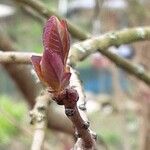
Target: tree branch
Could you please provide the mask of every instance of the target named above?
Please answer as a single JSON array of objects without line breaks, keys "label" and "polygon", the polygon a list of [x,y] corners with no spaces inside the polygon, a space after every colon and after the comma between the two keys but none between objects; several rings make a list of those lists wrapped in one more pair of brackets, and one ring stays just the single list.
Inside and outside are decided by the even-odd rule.
[{"label": "tree branch", "polygon": [[89,122],[86,113],[86,105],[85,96],[83,88],[79,79],[76,71],[72,68],[70,70],[72,74],[70,81],[70,86],[74,88],[77,92],[79,96],[79,101],[78,99],[77,105],[74,109],[76,116],[73,116],[70,118],[74,124],[77,128],[78,129],[77,138],[78,138],[76,143],[74,147],[75,150],[82,147],[83,143],[83,141],[85,141],[84,144],[86,141],[86,145],[90,146],[91,144],[93,148],[96,149],[96,145],[95,142],[96,138],[96,134],[89,129],[88,130],[89,124]]},{"label": "tree branch", "polygon": [[10,51],[12,52],[8,51],[9,52],[0,51],[0,63],[7,64],[17,64],[15,63],[24,64],[30,64],[31,62],[31,56],[34,55],[40,55],[40,54],[29,52],[14,52]]},{"label": "tree branch", "polygon": [[[80,149],[79,148],[83,150],[95,150],[96,148],[96,141],[95,143],[96,138],[96,134],[93,133],[89,128],[89,122],[85,113],[86,108],[85,105],[85,97],[83,92],[82,87],[75,71],[71,68],[71,72],[72,74],[69,87],[65,89],[58,95],[53,95],[53,92],[52,95],[52,99],[58,103],[60,105],[64,105],[65,109],[65,113],[66,115],[72,122],[76,132],[77,141],[73,149],[76,150]],[[77,104],[79,101],[79,110]],[[82,108],[81,106],[82,104]]]},{"label": "tree branch", "polygon": [[110,47],[111,46],[115,46],[117,47],[123,44],[127,44],[140,41],[149,40],[150,40],[150,28],[149,26],[147,27],[138,27],[126,29],[123,29],[119,31],[108,32],[100,36],[91,38],[75,44],[71,47],[71,53],[70,60],[71,58],[71,63],[75,63],[84,59],[91,54],[97,51],[101,52],[106,51],[106,49]]},{"label": "tree branch", "polygon": [[108,58],[115,63],[115,64],[129,73],[135,76],[146,83],[148,85],[150,85],[150,75],[144,71],[144,69],[137,65],[132,63],[125,59],[119,56],[108,50],[107,49],[111,46],[119,46],[123,44],[126,44],[139,41],[150,40],[150,27],[137,27],[139,28],[125,29],[120,31],[112,32],[107,33],[101,36],[89,39],[79,43],[74,44],[71,49],[70,60],[71,64],[76,64],[76,62],[81,61],[91,54],[97,51],[97,50]]},{"label": "tree branch", "polygon": [[[75,65],[78,61],[82,61],[84,59],[92,53],[96,52],[97,50],[101,53],[107,57],[117,65],[122,68],[129,73],[135,76],[146,83],[148,85],[150,85],[150,77],[148,73],[146,73],[144,69],[137,65],[132,63],[125,59],[117,55],[110,51],[105,50],[111,46],[120,46],[120,45],[134,42],[139,41],[149,40],[150,38],[150,27],[142,27],[140,28],[136,28],[123,30],[114,32],[110,32],[98,37],[92,38],[75,44],[71,47],[70,56],[70,63],[71,65]],[[27,54],[26,52],[24,55],[25,58],[21,59],[19,58],[24,56],[22,52],[21,54],[22,56],[18,53],[9,53],[1,52],[0,55],[0,62],[3,63],[30,63],[30,58],[33,53]]]},{"label": "tree branch", "polygon": [[[26,102],[28,102],[30,109],[33,105],[34,107],[34,101],[36,94],[38,90],[38,86],[35,86],[35,84],[36,84],[31,75],[30,70],[27,65],[23,65],[17,66],[19,65],[5,64],[1,64],[8,73],[11,78],[16,84],[18,88],[22,95],[26,98]],[[18,50],[15,45],[15,44],[4,32],[0,30],[0,48],[2,51],[6,51],[13,52]],[[26,82],[27,81],[29,82]],[[23,85],[25,86],[22,86]]]},{"label": "tree branch", "polygon": [[[58,19],[63,19],[63,17],[59,15],[55,12],[51,10],[50,10],[41,2],[37,0],[36,1],[34,0],[12,0],[18,3],[22,3],[21,4],[29,7],[36,11],[38,13],[46,19],[47,19],[51,16],[53,15],[57,16]],[[74,37],[81,40],[88,39],[86,38],[90,37],[90,34],[87,33],[82,30],[73,24],[69,21],[67,19],[68,28],[69,26],[69,31],[72,35]]]},{"label": "tree branch", "polygon": [[48,115],[49,103],[50,99],[48,94],[43,92],[40,94],[41,95],[37,97],[36,102],[36,103],[33,109],[30,113],[31,120],[31,124],[34,124],[35,126],[35,130],[34,134],[33,141],[32,145],[31,150],[42,150],[43,148],[45,136],[45,131],[47,127]]},{"label": "tree branch", "polygon": [[[26,102],[28,102],[30,108],[34,107],[36,95],[39,91],[39,87],[33,78],[31,74],[30,69],[28,66],[24,65],[16,65],[12,63],[13,61],[12,57],[11,60],[9,64],[8,63],[4,63],[2,64],[12,79],[14,81],[25,98]],[[65,114],[59,112],[54,110],[53,105],[50,105],[48,120],[48,127],[55,130],[70,134],[72,135],[74,131],[71,122],[66,118]],[[14,46],[15,44],[8,36],[1,31],[0,32],[0,49],[4,51],[11,52],[14,54],[19,53],[17,48]],[[28,58],[28,62],[30,59],[30,55]],[[63,123],[59,124],[60,120]],[[4,54],[3,52],[0,54]],[[22,52],[21,55],[23,54]],[[27,54],[26,52],[25,54]],[[29,54],[31,54],[30,52]],[[20,57],[19,55],[18,57]],[[1,60],[1,56],[0,58]],[[27,81],[29,82],[26,82]]]}]

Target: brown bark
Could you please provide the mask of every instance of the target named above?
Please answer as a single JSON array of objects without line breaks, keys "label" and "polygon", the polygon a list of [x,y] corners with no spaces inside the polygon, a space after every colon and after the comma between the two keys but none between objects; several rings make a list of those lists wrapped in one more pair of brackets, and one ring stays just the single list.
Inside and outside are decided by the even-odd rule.
[{"label": "brown bark", "polygon": [[[6,64],[4,65],[3,63],[3,66],[6,70],[10,76],[14,81],[18,87],[18,88],[26,99],[30,106],[32,107],[34,105],[34,101],[36,94],[37,90],[36,86],[33,85],[35,85],[35,81],[32,78],[30,74],[29,70],[27,66],[23,65],[18,66],[10,64]],[[12,41],[5,35],[2,33],[1,32],[0,41],[0,49],[4,51],[14,51],[17,49],[12,45],[14,45]]]},{"label": "brown bark", "polygon": [[139,139],[140,137],[139,148],[141,150],[149,150],[150,148],[150,88],[148,87],[147,87],[141,83],[142,84],[139,84],[138,92],[137,96],[137,100],[139,103],[141,107],[140,116],[140,128]]},{"label": "brown bark", "polygon": [[143,104],[142,107],[141,121],[140,119],[141,123],[140,130],[140,148],[138,149],[143,150],[149,150],[150,148],[150,125],[149,127],[150,121],[150,102],[149,104],[147,103],[141,103]]},{"label": "brown bark", "polygon": [[[32,78],[30,71],[30,70],[27,65],[20,65],[6,64],[2,66],[6,69],[6,70],[10,76],[14,81],[25,98],[25,99],[28,103],[31,109],[35,103],[35,99],[38,92],[39,88],[36,84],[36,83]],[[74,130],[71,123],[67,117],[65,117],[65,114],[57,112],[58,111],[53,111],[53,109],[50,109],[48,120],[48,127],[53,129],[57,130],[71,134],[73,134]],[[5,34],[1,33],[0,34],[0,49],[4,51],[16,51],[17,49],[14,45],[14,44]]]},{"label": "brown bark", "polygon": [[[140,112],[139,116],[140,120],[139,133],[139,150],[149,150],[150,148],[150,87],[147,86],[140,82],[136,80],[132,79],[137,86],[135,88],[135,95],[134,99],[136,100],[140,107]],[[148,42],[141,42],[143,43],[139,43],[133,46],[137,49],[136,53],[136,57],[134,60],[134,62],[141,64],[142,64],[146,71],[147,69],[148,73],[150,68],[149,62],[150,64],[150,54],[149,49],[150,43]]]}]

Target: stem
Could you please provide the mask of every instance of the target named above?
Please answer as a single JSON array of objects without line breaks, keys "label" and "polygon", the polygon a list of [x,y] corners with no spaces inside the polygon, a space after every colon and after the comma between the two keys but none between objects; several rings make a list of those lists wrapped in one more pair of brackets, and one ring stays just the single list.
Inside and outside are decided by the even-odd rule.
[{"label": "stem", "polygon": [[9,63],[13,64],[11,63],[15,64],[19,62],[21,64],[30,64],[31,62],[31,57],[32,55],[36,55],[36,56],[40,54],[28,52],[6,52],[0,51],[0,63],[11,64]]},{"label": "stem", "polygon": [[[9,75],[11,79],[15,82],[17,86],[19,91],[17,92],[21,92],[25,98],[25,101],[28,102],[30,108],[32,108],[34,106],[35,102],[36,94],[40,92],[39,91],[40,88],[33,78],[31,74],[30,67],[29,67],[26,65],[18,65],[12,64],[13,62],[13,60],[10,61],[11,64],[2,64],[2,65]],[[56,111],[52,104],[51,106],[50,104],[50,109],[48,119],[48,125],[49,129],[55,130],[66,133],[72,135],[73,135],[74,130],[71,123],[62,112]],[[0,49],[4,51],[8,51],[13,54],[15,54],[17,53],[13,51],[18,51],[20,50],[15,47],[15,44],[7,35],[0,31]],[[30,56],[27,58],[29,63],[30,63],[30,57],[32,56]],[[2,52],[0,55],[3,54],[5,55],[6,54]],[[0,60],[4,58],[0,56]],[[58,123],[61,122],[62,122],[62,124]],[[23,55],[23,53],[20,54]],[[17,56],[20,57],[20,56],[21,55]],[[29,54],[31,54],[30,52]],[[36,55],[38,55],[37,53]],[[18,63],[17,61],[16,63]]]},{"label": "stem", "polygon": [[[150,38],[150,27],[142,27],[140,28],[136,28],[123,30],[115,32],[110,32],[96,38],[92,38],[79,43],[75,44],[71,47],[70,56],[70,64],[73,65],[77,63],[75,62],[81,61],[91,54],[92,53],[93,53],[97,50],[100,52],[112,61],[117,65],[125,70],[139,79],[143,81],[148,85],[150,85],[150,76],[144,69],[140,67],[136,64],[134,64],[110,51],[106,50],[108,47],[113,46],[120,46],[120,45],[138,41],[149,40]],[[26,54],[24,57],[28,57],[24,59],[25,58],[20,59],[21,55],[23,55],[23,53],[9,53],[1,52],[0,55],[0,63],[31,63],[30,60],[32,53],[29,55]],[[40,54],[35,54],[38,55]]]},{"label": "stem", "polygon": [[[51,10],[50,10],[44,5],[45,4],[37,0],[36,1],[34,0],[12,0],[14,1],[22,4],[23,5],[28,6],[30,7],[46,19],[48,19],[50,16],[55,15],[57,18],[62,19],[64,18],[62,17],[55,12]],[[75,25],[71,23],[71,22],[67,20],[69,30],[73,37],[74,37],[78,39],[83,40],[89,38],[90,35],[79,28]]]},{"label": "stem", "polygon": [[[84,60],[88,56],[91,54],[96,52],[97,51],[101,52],[106,51],[109,47],[114,46],[119,47],[120,45],[133,43],[134,42],[150,40],[150,26],[144,27],[138,27],[125,29],[119,30],[121,31],[108,32],[102,35],[97,37],[93,37],[82,42],[77,43],[72,45],[70,55],[70,60],[72,64],[76,64],[76,62]],[[112,52],[107,52],[111,55]],[[108,58],[110,57],[108,56],[107,56]]]},{"label": "stem", "polygon": [[[83,144],[85,148],[90,147],[95,148],[95,144],[96,134],[88,128],[89,124],[89,121],[87,117],[86,111],[86,107],[85,94],[83,88],[79,79],[76,71],[72,68],[70,68],[71,73],[72,75],[70,81],[70,86],[73,86],[74,88],[77,92],[79,96],[79,98],[77,102],[77,104],[74,108],[73,112],[75,112],[73,116],[68,118],[70,118],[70,119],[73,123],[77,130],[78,134],[78,139],[74,147],[75,149],[82,146]],[[65,109],[67,109],[67,104],[65,105]],[[65,102],[66,104],[67,102],[67,101]],[[79,143],[77,142],[80,141]],[[81,146],[80,145],[81,142]]]},{"label": "stem", "polygon": [[[76,143],[73,149],[76,150],[78,150],[78,148],[82,148],[82,150],[95,150],[96,148],[96,141],[95,143],[96,138],[96,134],[89,129],[89,122],[87,116],[85,112],[86,108],[85,104],[85,98],[83,90],[80,82],[76,73],[73,69],[74,68],[70,68],[71,74],[72,74],[69,87],[65,89],[60,93],[54,94],[56,93],[52,93],[52,99],[58,103],[56,104],[63,105],[64,105],[65,109],[65,113],[72,123],[75,128],[77,138],[78,138]],[[79,110],[78,108],[79,106]]]},{"label": "stem", "polygon": [[45,131],[47,127],[47,123],[48,113],[49,99],[50,101],[48,94],[44,93],[40,93],[42,94],[36,99],[36,103],[33,109],[30,113],[31,120],[31,124],[34,124],[35,126],[35,130],[34,134],[33,141],[32,145],[31,150],[42,150],[43,148],[45,136]]},{"label": "stem", "polygon": [[[67,115],[67,112],[66,114],[70,120],[71,120],[77,131],[78,137],[79,139],[80,137],[83,141],[82,146],[84,149],[90,148],[93,148],[94,141],[91,134],[90,135],[90,130],[88,129],[89,125],[89,124],[82,119],[78,110],[77,106],[76,106],[70,111],[73,111],[74,112],[72,116]],[[65,103],[65,100],[64,102],[66,112],[68,110],[67,103],[67,99]]]},{"label": "stem", "polygon": [[[78,139],[76,145],[75,143],[76,149],[74,146],[74,150],[77,150],[78,148],[82,148],[82,150],[95,149],[95,139],[96,139],[92,133],[88,128],[89,128],[89,122],[85,121],[83,115],[82,118],[77,107],[77,102],[79,98],[79,95],[77,91],[72,87],[69,87],[65,89],[60,93],[58,94],[52,94],[53,100],[57,102],[57,104],[64,105],[65,109],[65,113],[67,116],[72,122],[75,128],[76,134]],[[78,144],[78,140],[80,140],[80,144]]]}]

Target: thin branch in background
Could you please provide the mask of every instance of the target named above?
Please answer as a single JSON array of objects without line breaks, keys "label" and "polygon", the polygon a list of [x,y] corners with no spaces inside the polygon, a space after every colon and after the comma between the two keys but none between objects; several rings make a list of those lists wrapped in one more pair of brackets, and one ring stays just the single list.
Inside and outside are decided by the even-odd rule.
[{"label": "thin branch in background", "polygon": [[104,2],[104,0],[95,0],[95,5],[94,12],[94,16],[92,16],[96,19],[101,19],[99,18],[101,13]]},{"label": "thin branch in background", "polygon": [[[30,70],[27,65],[19,65],[21,66],[6,64],[2,64],[2,68],[3,66],[4,68],[9,75],[11,79],[15,82],[17,86],[19,91],[24,97],[26,101],[27,102],[28,102],[30,109],[34,104],[35,103],[34,101],[36,94],[38,90],[38,86],[34,86],[36,85],[35,79],[34,81],[31,75]],[[0,49],[3,51],[7,51],[11,52],[15,51],[19,51],[16,47],[16,45],[10,37],[4,33],[4,32],[0,30]],[[26,82],[27,81],[29,82]]]},{"label": "thin branch in background", "polygon": [[44,18],[40,16],[35,12],[34,11],[33,9],[29,7],[25,7],[24,5],[20,5],[20,7],[24,14],[33,19],[34,19],[37,23],[38,21],[41,26],[44,22]]},{"label": "thin branch in background", "polygon": [[[30,64],[31,62],[31,56],[34,55],[35,55],[35,53],[29,52],[9,52],[11,51],[6,52],[0,51],[0,57],[1,55],[0,59],[0,63],[11,64],[9,63],[13,64],[13,63],[15,64],[19,62],[21,63],[19,64]],[[37,52],[36,55],[38,55]]]},{"label": "thin branch in background", "polygon": [[[61,20],[63,18],[55,12],[47,8],[44,4],[44,3],[41,2],[37,0],[36,1],[34,0],[12,0],[18,3],[18,4],[22,3],[21,4],[29,7],[35,10],[35,11],[46,19],[47,19],[51,16],[54,15],[59,19]],[[82,40],[86,39],[90,37],[90,34],[85,32],[73,24],[68,20],[67,21],[67,22],[69,30],[73,37],[77,38],[78,39]]]},{"label": "thin branch in background", "polygon": [[77,103],[77,105],[79,109],[79,111],[81,115],[84,120],[84,121],[88,122],[88,119],[86,115],[86,105],[85,94],[83,88],[81,84],[81,82],[78,76],[78,74],[76,70],[72,68],[70,68],[71,73],[72,73],[70,81],[70,86],[73,86],[76,91],[77,89],[77,91],[79,95],[79,99]]},{"label": "thin branch in background", "polygon": [[[123,60],[122,62],[122,59],[120,60],[117,55],[113,55],[108,51],[107,51],[104,49],[102,49],[101,51],[100,46],[97,46],[99,51],[106,56],[112,60],[118,65],[119,65],[119,67],[121,62],[121,65],[124,65],[120,67],[122,67],[128,71],[128,72],[132,73],[138,77],[143,80],[147,83],[148,80],[149,82],[149,75],[145,76],[143,76],[143,73],[145,73],[142,69],[142,68],[137,67],[133,66],[133,65],[129,67],[128,65],[132,65],[129,63],[129,64]],[[139,34],[140,33],[139,35],[142,39],[143,37],[143,30],[140,29],[139,32],[140,30]],[[113,34],[111,37],[112,38],[114,42],[116,39],[116,38]],[[78,37],[82,36],[81,40],[82,38],[83,40],[84,34],[82,34]],[[83,51],[85,48],[81,47],[80,47]],[[89,55],[88,54],[87,52],[85,56]],[[75,31],[79,31],[81,30],[77,30]],[[97,49],[93,49],[94,51]],[[44,10],[43,13],[44,15]],[[144,35],[145,37],[145,32]],[[117,43],[116,45],[118,46]],[[79,33],[81,33],[80,31]],[[83,59],[82,57],[81,59]],[[140,77],[141,76],[143,77]]]},{"label": "thin branch in background", "polygon": [[100,36],[101,30],[101,15],[102,9],[104,2],[104,0],[95,0],[95,4],[93,16],[91,21],[92,23],[92,33],[96,35],[99,34]]},{"label": "thin branch in background", "polygon": [[[134,64],[123,58],[119,56],[118,55],[106,50],[101,50],[101,53],[108,57],[111,60],[117,65],[121,68],[128,72],[129,73],[133,75],[139,79],[143,81],[148,85],[150,85],[150,78],[149,73],[148,73],[143,69],[145,68],[142,68],[136,64]],[[30,54],[25,53],[25,55],[22,51],[21,53],[17,52],[0,52],[0,63],[7,63],[5,64],[9,63],[13,64],[14,63],[21,64],[25,63],[26,64],[31,64],[30,59],[33,53],[28,53]],[[21,57],[22,58],[24,59],[22,61]],[[25,58],[23,58],[24,55]],[[6,58],[5,56],[6,53]],[[13,55],[13,60],[12,58]],[[38,53],[37,55],[39,55]]]},{"label": "thin branch in background", "polygon": [[139,28],[126,29],[114,32],[110,32],[98,37],[93,38],[85,40],[85,41],[74,44],[71,48],[70,58],[70,62],[73,66],[74,65],[79,61],[81,61],[85,59],[86,57],[95,52],[98,51],[104,55],[112,61],[118,66],[139,79],[143,81],[148,85],[150,85],[150,77],[149,73],[145,73],[145,69],[136,64],[134,64],[112,52],[108,50],[107,49],[111,46],[119,46],[123,44],[127,44],[132,43],[138,41],[150,40],[150,27],[137,27]]},{"label": "thin branch in background", "polygon": [[[120,57],[116,55],[115,57],[110,51],[108,51],[104,53],[104,50],[113,45],[118,46],[122,44],[125,44],[130,43],[134,41],[149,39],[150,34],[149,33],[149,28],[148,26],[146,30],[142,30],[144,29],[140,27],[135,29],[136,31],[128,29],[120,32],[123,33],[119,35],[122,37],[123,36],[124,37],[123,39],[118,36],[119,32],[117,33],[113,32],[109,34],[105,34],[104,37],[104,38],[108,36],[110,38],[105,38],[108,40],[101,42],[97,39],[99,38],[95,38],[95,40],[93,40],[94,38],[87,40],[81,44],[83,46],[81,46],[77,44],[74,47],[74,49],[78,49],[80,51],[75,51],[75,53],[77,54],[73,55],[73,60],[71,57],[71,61],[72,59],[74,64],[77,60],[81,60],[97,50],[114,62],[118,65],[118,63],[119,62],[115,59],[120,60]],[[54,15],[55,15],[59,18],[61,18],[59,15],[54,12],[46,8],[43,3],[42,3],[38,1],[29,0],[31,1],[23,0],[14,0],[28,6],[34,9],[35,10],[45,18],[49,18],[49,16]],[[131,67],[128,68],[123,66],[128,64],[125,62],[127,61],[119,61],[122,64],[119,64],[119,66],[123,67],[129,72],[135,75],[142,80],[146,80],[145,82],[149,81],[149,76],[144,76],[143,73],[142,69],[139,69],[139,67],[131,65],[134,67],[129,66]],[[89,37],[88,34],[81,32],[83,31],[79,29],[75,26],[70,25],[70,23],[68,23],[70,31],[72,34],[73,35],[79,39],[85,39]],[[74,35],[74,31],[76,31],[75,34],[76,32],[78,36]],[[109,57],[113,55],[113,57]],[[136,69],[137,71],[136,73],[135,71]],[[130,33],[130,34],[128,33],[129,31]],[[134,71],[132,71],[133,68]]]},{"label": "thin branch in background", "polygon": [[[0,63],[6,70],[12,79],[16,84],[18,88],[25,98],[25,101],[28,102],[29,106],[29,108],[32,108],[34,106],[35,102],[36,95],[39,91],[40,88],[36,82],[33,78],[31,74],[31,68],[26,65],[15,65],[13,62],[13,57],[8,59],[12,60],[8,63],[4,64]],[[73,135],[73,128],[71,122],[66,118],[64,113],[55,110],[55,109],[52,104],[50,107],[48,119],[48,125],[49,129],[51,129],[66,133],[72,135]],[[7,51],[8,53],[11,52],[15,54],[17,53],[18,54],[19,49],[17,49],[15,45],[16,45],[8,36],[1,31],[0,32],[0,49],[5,52]],[[30,63],[30,57],[32,56],[30,56],[27,58],[29,63]],[[26,53],[25,52],[25,56],[26,58],[28,54]],[[60,124],[59,122],[61,121],[62,123]],[[30,54],[28,55],[32,54],[33,53],[28,53]],[[20,54],[23,55],[23,53]],[[38,55],[37,53],[36,55]],[[29,82],[26,82],[27,81]]]},{"label": "thin branch in background", "polygon": [[[134,42],[150,40],[150,28],[149,26],[145,27],[147,26],[143,27],[139,27],[123,29],[119,31],[109,32],[106,33],[102,35],[84,40],[83,42],[79,42],[72,45],[70,55],[71,62],[74,64],[76,64],[76,62],[84,60],[86,57],[93,53],[97,51],[101,52],[101,50],[105,50],[112,46],[114,46],[118,47],[123,44],[129,44]],[[111,51],[110,53],[112,53]]]},{"label": "thin branch in background", "polygon": [[36,103],[33,109],[30,113],[31,120],[31,124],[34,124],[35,128],[34,134],[33,141],[32,145],[31,150],[42,150],[44,145],[45,133],[47,126],[48,114],[49,104],[50,98],[48,94],[44,92],[41,92],[40,97],[39,95],[36,99]]},{"label": "thin branch in background", "polygon": [[[93,53],[98,49],[99,53],[100,52],[112,61],[121,68],[143,81],[148,85],[150,85],[150,78],[149,73],[146,73],[145,70],[136,64],[134,64],[123,58],[106,49],[110,47],[111,46],[120,46],[120,45],[138,41],[150,40],[150,27],[139,27],[141,28],[136,28],[123,30],[114,32],[110,32],[98,37],[89,39],[79,43],[74,44],[71,48],[69,60],[71,65],[73,65],[73,66],[78,62],[83,60],[88,56]],[[3,63],[30,63],[30,58],[32,53],[29,54],[25,53],[24,57],[26,57],[27,58],[20,59],[20,57],[23,57],[23,53],[16,53],[14,52],[10,53],[4,52],[0,52],[0,62]]]}]

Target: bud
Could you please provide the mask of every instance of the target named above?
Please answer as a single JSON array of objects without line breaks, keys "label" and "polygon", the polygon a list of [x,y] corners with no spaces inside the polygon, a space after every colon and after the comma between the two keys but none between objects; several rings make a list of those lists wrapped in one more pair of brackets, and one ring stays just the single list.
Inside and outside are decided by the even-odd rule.
[{"label": "bud", "polygon": [[43,40],[44,50],[43,55],[42,57],[38,56],[32,56],[31,59],[32,63],[37,74],[39,78],[45,85],[49,87],[49,90],[53,93],[59,93],[62,91],[69,85],[71,73],[70,74],[69,66],[66,66],[66,63],[70,47],[70,41],[69,34],[67,30],[67,26],[66,21],[62,20],[63,21],[59,21],[55,16],[52,16],[47,22],[44,29],[43,36]]}]

